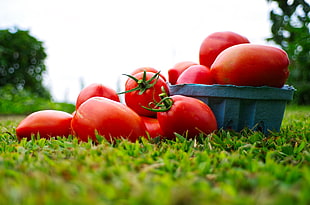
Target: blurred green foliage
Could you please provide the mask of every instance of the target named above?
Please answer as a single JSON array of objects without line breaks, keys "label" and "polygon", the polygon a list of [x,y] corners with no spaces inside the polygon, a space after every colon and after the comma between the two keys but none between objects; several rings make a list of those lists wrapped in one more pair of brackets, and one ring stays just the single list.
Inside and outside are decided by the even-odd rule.
[{"label": "blurred green foliage", "polygon": [[13,85],[7,85],[0,87],[0,94],[1,98],[0,103],[0,114],[29,114],[36,111],[47,109],[59,110],[71,113],[75,110],[75,106],[73,104],[52,102],[51,100],[41,97],[37,94],[25,89],[21,90],[16,89]]},{"label": "blurred green foliage", "polygon": [[309,26],[310,18],[310,4],[305,0],[267,0],[271,4],[270,19],[272,23],[271,31],[272,33],[272,37],[266,40],[272,41],[279,45],[288,53],[290,60],[290,76],[287,83],[294,85],[297,89],[294,103],[295,102],[299,104],[310,104],[310,24]]},{"label": "blurred green foliage", "polygon": [[40,97],[48,99],[51,99],[51,96],[48,90],[42,84],[43,80],[43,76],[46,70],[46,65],[45,67],[44,61],[47,56],[45,49],[42,42],[38,40],[34,37],[30,35],[29,31],[25,30],[20,30],[16,28],[11,29],[0,30],[0,87],[8,85],[13,85],[16,89],[21,90],[25,89],[36,94]]}]

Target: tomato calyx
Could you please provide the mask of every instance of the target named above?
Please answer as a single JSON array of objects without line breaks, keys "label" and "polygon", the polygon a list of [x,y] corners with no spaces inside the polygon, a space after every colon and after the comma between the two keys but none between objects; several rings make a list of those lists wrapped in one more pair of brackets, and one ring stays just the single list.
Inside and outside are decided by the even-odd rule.
[{"label": "tomato calyx", "polygon": [[[149,103],[149,107],[141,106],[145,109],[146,109],[150,111],[157,112],[164,112],[169,111],[173,104],[173,99],[169,96],[168,95],[164,88],[165,87],[161,87],[162,91],[162,93],[158,96],[162,99],[158,102],[151,102]],[[153,105],[155,106],[152,106]]]},{"label": "tomato calyx", "polygon": [[[139,93],[137,94],[141,95],[147,90],[153,87],[157,82],[160,76],[160,71],[154,74],[154,76],[148,80],[147,80],[146,76],[146,72],[144,69],[143,74],[143,75],[141,79],[137,79],[137,78],[131,75],[127,74],[122,74],[134,80],[137,84],[138,85],[134,88],[123,92],[117,93],[119,94],[123,94],[135,91],[139,91]],[[151,81],[155,80],[154,81],[154,82]]]}]

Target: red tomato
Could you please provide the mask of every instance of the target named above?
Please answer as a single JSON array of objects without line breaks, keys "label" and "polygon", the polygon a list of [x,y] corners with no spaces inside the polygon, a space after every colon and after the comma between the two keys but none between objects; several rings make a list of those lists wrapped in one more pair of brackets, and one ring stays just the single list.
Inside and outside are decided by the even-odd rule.
[{"label": "red tomato", "polygon": [[176,83],[177,84],[213,84],[216,82],[211,74],[210,70],[208,67],[201,65],[193,65],[189,67],[179,76],[179,77]]},{"label": "red tomato", "polygon": [[199,56],[199,58],[200,64],[204,65],[210,68],[212,64],[218,55],[225,49],[234,45],[245,43],[250,43],[248,39],[245,37],[236,33],[227,31],[225,32],[216,32],[211,34],[204,39],[200,47]]},{"label": "red tomato", "polygon": [[[133,77],[137,79],[135,80],[131,78],[130,78],[126,81],[125,86],[125,92],[133,89],[137,88],[137,90],[125,93],[125,101],[127,106],[131,108],[141,116],[154,117],[156,116],[156,112],[150,111],[143,108],[142,106],[147,107],[149,107],[151,103],[155,101],[159,102],[161,100],[159,96],[160,93],[162,93],[161,87],[163,87],[167,92],[168,90],[168,86],[164,80],[160,77],[158,77],[156,82],[156,79],[150,80],[154,77],[155,73],[149,72],[145,72],[145,78],[144,76],[144,72],[139,72],[141,73],[134,74]],[[154,83],[154,85],[151,84]]]},{"label": "red tomato", "polygon": [[208,134],[218,129],[216,119],[214,114],[208,105],[199,100],[195,98],[178,95],[173,95],[175,96],[171,96],[173,103],[171,107],[168,111],[162,112],[157,112],[157,118],[159,122],[161,128],[164,134],[164,137],[170,139],[174,139],[176,133],[183,135],[187,133],[189,138],[193,138],[202,132]]},{"label": "red tomato", "polygon": [[163,133],[160,126],[157,118],[154,118],[142,116],[141,117],[145,124],[147,132],[148,132],[151,138],[154,138],[159,136],[163,136]]},{"label": "red tomato", "polygon": [[82,141],[87,141],[89,137],[94,141],[96,141],[96,132],[100,135],[104,136],[109,142],[116,138],[125,138],[131,141],[135,141],[141,136],[145,136],[145,132],[146,128],[140,116],[124,104],[114,101],[104,97],[94,97],[89,99],[82,104],[80,106],[76,112],[72,120],[71,126],[74,134]]},{"label": "red tomato", "polygon": [[177,63],[174,66],[168,70],[168,80],[170,84],[174,85],[176,82],[181,73],[189,67],[189,66],[194,65],[198,65],[197,63],[190,61],[182,61]]},{"label": "red tomato", "polygon": [[249,44],[241,44],[229,48],[222,52],[216,59],[211,68],[211,72],[218,84],[231,84],[239,86],[263,86],[282,87],[285,83],[289,75],[288,65],[289,67],[289,60],[286,52],[281,49],[272,46]]},{"label": "red tomato", "polygon": [[[132,73],[131,71],[131,75],[133,75],[144,71],[149,72],[157,73],[160,72],[156,69],[152,67],[142,67],[135,69]],[[166,82],[166,80],[165,76],[161,73],[159,73],[160,78],[161,76]]]},{"label": "red tomato", "polygon": [[120,102],[119,96],[117,95],[116,91],[108,87],[98,83],[93,83],[81,90],[81,92],[80,92],[76,102],[76,108],[77,110],[79,106],[88,99],[92,97],[105,97],[115,101]]},{"label": "red tomato", "polygon": [[52,137],[62,136],[66,137],[71,134],[71,128],[70,124],[72,119],[72,115],[68,113],[62,111],[52,110],[44,110],[38,111],[33,113],[29,115],[24,119],[20,122],[16,129],[16,134],[19,140],[23,138],[30,140],[32,135],[36,135],[39,134],[41,138],[46,138],[48,139]]}]

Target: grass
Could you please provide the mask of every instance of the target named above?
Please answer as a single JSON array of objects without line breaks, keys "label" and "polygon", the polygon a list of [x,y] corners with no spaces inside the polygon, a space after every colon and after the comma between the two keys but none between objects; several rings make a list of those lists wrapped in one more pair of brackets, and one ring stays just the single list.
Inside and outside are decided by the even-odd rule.
[{"label": "grass", "polygon": [[222,131],[206,136],[200,136],[194,140],[187,140],[180,136],[174,141],[150,141],[143,138],[140,142],[132,143],[125,141],[119,141],[114,144],[110,144],[103,140],[96,146],[92,142],[82,143],[71,137],[47,140],[43,139],[28,141],[17,141],[14,130],[21,117],[9,119],[0,119],[0,204],[161,204],[256,204],[310,204],[310,198],[309,192],[310,186],[310,107],[297,107],[289,106],[286,111],[280,132],[265,136],[261,133],[245,130],[240,133]]},{"label": "grass", "polygon": [[25,90],[17,91],[12,86],[8,85],[9,86],[0,87],[0,94],[1,98],[0,103],[0,115],[9,115],[13,114],[18,115],[22,115],[29,114],[33,112],[46,109],[59,110],[71,113],[75,110],[75,105],[70,103],[60,102],[55,102],[52,100],[47,99],[37,96],[37,95]]}]

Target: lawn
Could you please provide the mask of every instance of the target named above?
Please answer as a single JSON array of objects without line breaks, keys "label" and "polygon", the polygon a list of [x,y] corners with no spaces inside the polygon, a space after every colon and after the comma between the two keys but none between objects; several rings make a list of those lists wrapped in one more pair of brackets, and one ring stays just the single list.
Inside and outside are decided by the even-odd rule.
[{"label": "lawn", "polygon": [[0,119],[0,204],[149,204],[291,204],[310,204],[310,198],[310,119],[310,107],[299,107],[287,106],[281,130],[282,131],[265,136],[261,133],[244,130],[240,133],[222,131],[206,136],[201,135],[194,140],[187,140],[181,136],[174,141],[147,140],[143,138],[140,142],[132,143],[125,141],[118,141],[114,145],[102,140],[96,146],[92,142],[80,143],[74,138],[65,139],[61,138],[49,140],[41,139],[29,141],[17,141],[14,131],[17,124],[24,116],[12,116]]}]

